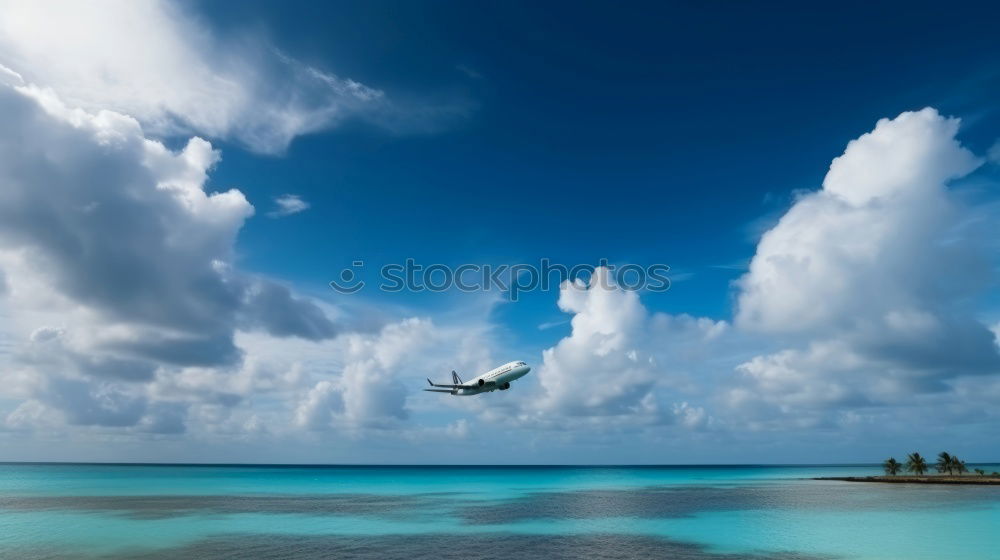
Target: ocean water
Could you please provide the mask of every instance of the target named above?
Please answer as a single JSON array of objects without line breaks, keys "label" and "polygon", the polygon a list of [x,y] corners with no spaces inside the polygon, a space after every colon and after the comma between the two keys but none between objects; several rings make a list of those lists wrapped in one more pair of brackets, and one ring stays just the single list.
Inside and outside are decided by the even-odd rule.
[{"label": "ocean water", "polygon": [[534,467],[335,467],[0,464],[0,558],[147,558],[151,559],[256,558],[488,559],[555,558],[665,558],[686,560],[934,559],[1000,559],[1000,487],[873,484],[809,480],[813,477],[879,474],[878,466]]}]

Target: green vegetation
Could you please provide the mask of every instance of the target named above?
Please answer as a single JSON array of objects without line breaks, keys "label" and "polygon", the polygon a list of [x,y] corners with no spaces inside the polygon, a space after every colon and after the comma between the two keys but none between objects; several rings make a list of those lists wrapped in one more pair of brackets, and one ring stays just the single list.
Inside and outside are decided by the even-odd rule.
[{"label": "green vegetation", "polygon": [[[834,480],[854,482],[868,482],[961,485],[1000,485],[1000,473],[995,471],[988,475],[984,469],[978,468],[974,469],[977,476],[961,476],[969,471],[965,462],[958,457],[947,452],[938,453],[936,463],[931,464],[918,452],[907,454],[905,463],[901,463],[891,456],[880,464],[885,472],[883,476],[818,477],[818,480]],[[937,471],[938,475],[926,476],[932,467]]]},{"label": "green vegetation", "polygon": [[965,462],[960,460],[957,456],[953,456],[946,452],[941,452],[938,456],[938,461],[936,465],[936,469],[939,473],[943,473],[947,472],[949,475],[956,474],[960,474],[968,472]]},{"label": "green vegetation", "polygon": [[[894,476],[898,474],[904,469],[913,475],[922,476],[928,471],[928,464],[925,458],[918,452],[908,454],[905,465],[901,464],[891,457],[881,464],[887,476]],[[965,461],[961,460],[958,456],[943,451],[937,455],[937,461],[933,466],[938,473],[951,476],[964,474],[969,472]],[[986,472],[982,469],[974,469],[979,476],[986,476]],[[1000,473],[994,472],[989,476],[998,476]]]},{"label": "green vegetation", "polygon": [[923,475],[927,470],[927,463],[924,457],[920,456],[919,452],[909,453],[907,458],[906,469],[907,471],[917,475]]},{"label": "green vegetation", "polygon": [[938,456],[938,461],[936,465],[936,470],[940,473],[946,473],[951,474],[953,469],[953,458],[949,453],[945,452],[941,452]]},{"label": "green vegetation", "polygon": [[[901,463],[891,456],[880,464],[885,472],[883,476],[870,476],[820,477],[816,480],[834,480],[856,482],[869,482],[931,484],[964,485],[1000,485],[1000,472],[993,471],[991,475],[981,468],[973,469],[977,476],[961,476],[970,470],[960,458],[947,452],[938,453],[936,463],[931,464],[918,452],[907,454],[905,463]],[[938,475],[926,476],[932,467],[937,471]]]}]

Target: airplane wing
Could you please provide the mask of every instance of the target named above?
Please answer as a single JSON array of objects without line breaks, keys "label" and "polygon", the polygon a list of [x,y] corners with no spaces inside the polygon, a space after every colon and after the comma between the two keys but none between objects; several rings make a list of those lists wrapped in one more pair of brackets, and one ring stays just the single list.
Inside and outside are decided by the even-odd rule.
[{"label": "airplane wing", "polygon": [[435,392],[448,393],[452,393],[453,391],[454,390],[446,389],[423,389],[426,391]]},{"label": "airplane wing", "polygon": [[434,383],[429,379],[427,379],[428,383],[433,387],[437,387],[453,389],[471,387],[471,385],[455,384],[438,384]]},{"label": "airplane wing", "polygon": [[[429,379],[427,379],[428,383],[433,387],[446,388],[451,389],[468,388],[472,388],[479,387],[480,385],[471,383],[457,384],[437,384],[433,382]],[[484,386],[496,386],[496,381],[488,381],[484,383]],[[429,388],[424,390],[430,390]]]}]

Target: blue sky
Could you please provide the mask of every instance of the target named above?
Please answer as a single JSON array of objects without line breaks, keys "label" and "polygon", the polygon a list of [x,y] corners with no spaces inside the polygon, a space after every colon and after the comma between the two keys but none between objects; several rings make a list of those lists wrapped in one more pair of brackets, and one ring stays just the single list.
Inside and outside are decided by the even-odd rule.
[{"label": "blue sky", "polygon": [[[963,141],[984,151],[994,141],[996,72],[986,18],[972,18],[943,27],[934,12],[888,6],[829,13],[730,6],[725,10],[648,3],[621,10],[602,5],[515,3],[491,8],[463,3],[367,3],[350,6],[249,4],[228,26],[266,26],[282,49],[367,84],[462,111],[431,134],[388,135],[361,125],[296,139],[282,158],[230,152],[211,180],[218,186],[237,185],[254,200],[292,190],[308,198],[314,208],[294,221],[251,221],[240,235],[250,267],[306,284],[321,285],[356,258],[397,263],[409,256],[428,263],[531,261],[544,257],[573,264],[606,257],[614,261],[663,262],[698,277],[651,303],[657,309],[727,317],[731,312],[727,285],[739,272],[712,267],[748,262],[761,228],[780,216],[795,190],[816,188],[833,156],[879,118],[929,106],[976,122],[963,128]],[[204,14],[215,24],[232,17],[229,9]]]},{"label": "blue sky", "polygon": [[[11,170],[2,177],[8,227],[0,230],[0,308],[7,319],[0,350],[11,388],[0,396],[8,459],[274,461],[274,450],[289,441],[288,460],[312,462],[686,462],[823,461],[831,445],[845,461],[878,460],[894,445],[961,445],[960,454],[995,460],[995,403],[1000,400],[996,239],[1000,67],[990,5],[867,5],[634,4],[409,2],[182,3],[110,4],[49,20],[22,4],[10,3],[10,25],[0,26],[0,53],[11,114],[53,128],[33,143],[4,142]],[[512,303],[496,293],[335,293],[327,284],[359,258],[370,286],[380,266],[409,258],[425,264],[598,263],[668,264],[675,282],[666,293],[533,292]],[[443,379],[453,367],[467,375],[518,358],[536,369],[511,392],[457,402],[419,391],[425,376]],[[940,422],[919,421],[921,438],[908,429],[928,406],[942,412]],[[281,197],[301,202],[285,215],[274,214]],[[481,434],[500,431],[498,448],[484,445]],[[441,455],[426,446],[443,438],[453,444]],[[52,441],[79,443],[53,452]],[[118,208],[95,222],[92,212]]]}]

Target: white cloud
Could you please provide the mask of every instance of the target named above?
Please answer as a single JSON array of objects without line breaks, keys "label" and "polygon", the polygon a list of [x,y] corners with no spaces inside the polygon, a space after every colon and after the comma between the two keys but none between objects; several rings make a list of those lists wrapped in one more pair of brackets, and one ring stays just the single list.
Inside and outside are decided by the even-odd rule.
[{"label": "white cloud", "polygon": [[148,400],[123,386],[103,381],[80,380],[54,376],[47,378],[48,385],[41,398],[64,414],[69,424],[118,427],[134,425],[141,420],[148,406]]},{"label": "white cloud", "polygon": [[19,368],[36,372],[46,381],[35,388],[38,401],[61,410],[72,424],[136,425],[149,410],[167,419],[144,421],[152,431],[174,430],[180,413],[162,403],[149,404],[142,385],[170,368],[197,366],[229,367],[240,362],[243,351],[233,343],[236,329],[257,330],[276,336],[323,340],[337,334],[334,325],[319,307],[278,284],[243,273],[232,266],[234,239],[253,209],[239,191],[205,192],[205,181],[220,155],[206,141],[194,137],[177,153],[145,137],[140,124],[131,118],[108,110],[91,113],[65,105],[54,92],[29,85],[0,86],[0,115],[5,125],[0,133],[0,268],[4,269],[6,306],[12,318],[4,330],[25,342],[14,354]]},{"label": "white cloud", "polygon": [[[502,422],[507,430],[556,428],[586,439],[608,427],[631,430],[670,423],[693,431],[713,427],[814,427],[835,421],[860,425],[878,417],[877,406],[911,404],[915,395],[946,407],[958,398],[994,403],[998,383],[972,383],[970,376],[998,372],[997,332],[977,321],[972,301],[992,280],[974,231],[960,229],[966,210],[947,188],[948,182],[970,173],[981,162],[955,140],[959,122],[928,109],[881,121],[833,162],[821,191],[804,195],[762,238],[749,271],[738,283],[737,334],[724,321],[648,312],[636,293],[597,285],[563,285],[557,306],[572,315],[570,334],[544,352],[534,372],[510,392],[479,399],[454,399],[417,390],[428,376],[481,371],[496,365],[486,323],[455,325],[425,318],[388,321],[365,332],[340,332],[329,308],[295,294],[289,287],[244,273],[234,265],[233,242],[254,209],[237,189],[209,193],[207,177],[221,157],[209,142],[195,137],[177,152],[147,136],[194,132],[241,142],[259,152],[281,152],[295,136],[334,125],[352,115],[398,132],[407,118],[381,91],[307,67],[250,36],[217,36],[172,4],[109,1],[95,6],[0,3],[0,63],[0,85],[0,153],[0,292],[4,318],[0,375],[0,396],[20,402],[5,418],[8,429],[75,427],[119,432],[169,434],[193,431],[204,438],[289,437],[304,432],[460,439],[481,442],[478,432]],[[274,218],[308,209],[302,197],[288,193],[275,199]],[[928,274],[928,262],[936,269],[959,273]]]},{"label": "white cloud", "polygon": [[342,413],[344,409],[342,391],[331,381],[326,380],[317,382],[315,386],[311,388],[296,409],[295,420],[298,425],[315,430],[324,430],[332,427],[334,415]]},{"label": "white cloud", "polygon": [[874,130],[849,143],[845,153],[833,161],[820,191],[802,195],[776,225],[762,237],[747,274],[740,279],[736,324],[745,330],[764,333],[806,346],[755,357],[738,367],[742,383],[729,392],[729,404],[751,407],[758,411],[812,416],[817,423],[825,416],[824,409],[875,406],[901,401],[914,395],[947,392],[956,376],[1000,373],[1000,357],[988,327],[978,321],[970,304],[993,280],[981,233],[960,230],[966,210],[948,188],[950,182],[975,170],[982,162],[955,139],[960,122],[929,109],[880,120]]},{"label": "white cloud", "polygon": [[924,302],[952,296],[956,287],[940,285],[955,280],[925,273],[928,261],[939,267],[960,264],[972,257],[963,253],[961,247],[939,247],[939,239],[955,221],[957,209],[945,186],[948,180],[965,175],[977,167],[979,161],[955,140],[959,120],[940,117],[932,108],[914,113],[904,113],[894,120],[881,119],[873,131],[850,143],[844,155],[835,159],[820,191],[803,195],[772,229],[762,237],[748,274],[741,278],[736,321],[741,327],[772,332],[783,332],[855,322],[858,318],[924,306]]},{"label": "white cloud", "polygon": [[461,418],[458,420],[445,426],[445,433],[449,440],[462,439],[467,438],[470,434],[469,422],[465,418]]},{"label": "white cloud", "polygon": [[651,390],[657,376],[657,368],[651,356],[638,353],[639,338],[644,336],[647,314],[636,293],[615,289],[610,283],[606,269],[597,268],[588,289],[579,280],[575,283],[565,282],[561,288],[558,303],[560,309],[573,314],[571,334],[543,353],[543,361],[537,374],[544,392],[539,408],[572,414],[629,414]]},{"label": "white cloud", "polygon": [[707,420],[705,410],[685,402],[664,406],[692,386],[685,370],[708,343],[728,330],[726,323],[703,318],[649,313],[641,303],[637,292],[616,287],[605,268],[596,268],[590,284],[563,282],[558,303],[561,310],[573,314],[570,334],[543,352],[543,362],[537,369],[537,377],[542,390],[537,400],[528,401],[528,422],[537,422],[540,416],[557,425],[564,417],[599,418],[632,425],[678,421],[686,427],[703,427]]},{"label": "white cloud", "polygon": [[692,406],[686,402],[682,402],[673,405],[672,410],[679,423],[689,429],[700,429],[706,427],[712,420],[708,415],[704,408]]},{"label": "white cloud", "polygon": [[296,424],[313,430],[373,428],[405,429],[400,423],[411,414],[408,397],[434,398],[434,403],[442,403],[440,395],[414,391],[419,387],[424,387],[424,378],[439,376],[453,368],[462,369],[467,366],[474,371],[491,367],[485,332],[475,327],[442,327],[427,319],[410,318],[384,326],[378,333],[349,333],[339,338],[337,342],[341,347],[337,352],[343,361],[331,371],[317,372],[313,377],[317,380],[300,398],[295,414]]},{"label": "white cloud", "polygon": [[233,139],[258,152],[281,153],[296,136],[335,126],[346,118],[358,117],[395,132],[433,128],[435,121],[457,117],[466,110],[462,105],[416,106],[411,110],[392,103],[382,91],[308,66],[276,50],[263,37],[249,33],[218,35],[177,4],[160,1],[138,2],[111,0],[84,4],[70,1],[38,3],[7,0],[0,2],[0,64],[9,67],[7,79],[15,79],[18,73],[26,81],[51,88],[70,105],[95,112],[106,108],[138,119],[148,132],[159,135],[195,133],[215,138]]},{"label": "white cloud", "polygon": [[[234,242],[254,209],[237,188],[212,193],[205,184],[220,155],[207,140],[195,136],[175,152],[156,138],[196,135],[235,141],[257,152],[280,153],[299,135],[336,126],[346,119],[360,119],[393,134],[431,132],[468,112],[468,102],[392,99],[382,91],[305,64],[273,47],[261,33],[220,33],[178,3],[109,0],[84,6],[70,1],[45,4],[0,0],[0,208],[0,400],[19,403],[7,416],[7,427],[84,430],[168,434],[193,430],[197,436],[287,435],[297,406],[306,407],[310,390],[316,399],[345,395],[351,401],[339,409],[329,398],[324,407],[340,425],[362,427],[390,425],[409,414],[408,398],[419,379],[392,369],[409,343],[415,352],[434,357],[409,373],[458,364],[487,368],[489,348],[476,328],[435,327],[425,320],[394,323],[382,312],[344,319],[361,330],[342,337],[330,317],[344,314],[296,294],[288,286],[241,271],[235,264]],[[310,206],[300,196],[288,194],[275,199],[274,217],[301,212]],[[453,423],[449,433],[467,433],[467,424]]]},{"label": "white cloud", "polygon": [[302,212],[310,208],[310,204],[304,200],[299,195],[291,194],[284,194],[274,199],[276,208],[268,213],[268,216],[272,218],[279,218]]},{"label": "white cloud", "polygon": [[987,156],[990,161],[994,163],[1000,163],[1000,140],[997,140],[991,147],[988,151]]}]

